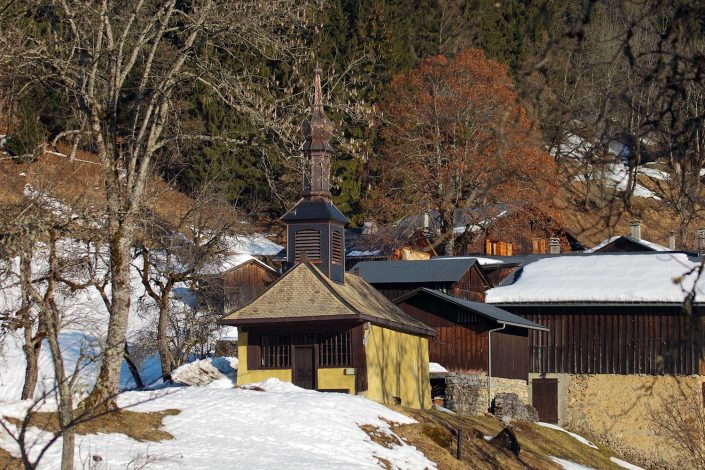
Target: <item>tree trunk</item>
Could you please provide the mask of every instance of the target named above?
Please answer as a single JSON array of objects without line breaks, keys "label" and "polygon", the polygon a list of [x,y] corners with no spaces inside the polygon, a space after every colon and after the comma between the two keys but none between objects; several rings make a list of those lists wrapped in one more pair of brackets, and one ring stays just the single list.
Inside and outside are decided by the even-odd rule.
[{"label": "tree trunk", "polygon": [[125,342],[124,354],[124,358],[128,366],[128,368],[133,378],[138,389],[144,389],[144,384],[139,373],[139,369],[138,368],[133,361],[130,354],[127,342]]},{"label": "tree trunk", "polygon": [[46,300],[41,307],[49,345],[52,356],[55,376],[59,394],[59,410],[60,430],[62,437],[62,449],[61,470],[73,470],[75,435],[73,424],[73,400],[70,384],[66,376],[63,358],[58,339],[60,324],[60,316],[54,299],[54,288],[57,262],[56,261],[56,238],[52,233],[50,251],[50,265],[51,275],[48,281]]},{"label": "tree trunk", "polygon": [[129,314],[131,289],[130,276],[132,236],[132,229],[127,227],[127,223],[123,221],[113,233],[111,241],[111,308],[105,350],[102,354],[102,361],[96,384],[91,393],[81,405],[85,409],[97,408],[110,409],[117,409],[115,398],[119,392],[120,375],[125,346]]},{"label": "tree trunk", "polygon": [[21,399],[24,400],[33,398],[38,378],[38,358],[41,351],[41,339],[34,339],[32,336],[31,326],[25,326],[25,343],[23,346],[23,350],[26,362],[24,382],[22,392]]},{"label": "tree trunk", "polygon": [[169,325],[168,318],[168,307],[166,299],[160,306],[158,322],[157,339],[163,379],[164,382],[171,381],[171,374],[173,362],[169,341],[168,332]]}]

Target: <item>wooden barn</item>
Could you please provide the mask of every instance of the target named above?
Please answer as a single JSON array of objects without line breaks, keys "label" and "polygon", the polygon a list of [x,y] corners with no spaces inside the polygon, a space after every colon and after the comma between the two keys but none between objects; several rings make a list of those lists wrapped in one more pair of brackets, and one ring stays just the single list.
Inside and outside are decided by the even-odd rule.
[{"label": "wooden barn", "polygon": [[609,237],[590,249],[585,250],[586,253],[609,253],[632,252],[662,252],[675,251],[675,236],[674,232],[670,232],[669,237],[669,243],[672,247],[668,247],[643,239],[641,235],[641,222],[637,221],[630,222],[630,235],[621,235]]},{"label": "wooden barn", "polygon": [[488,291],[485,301],[549,328],[547,333],[529,332],[529,372],[535,386],[551,397],[547,402],[551,409],[542,411],[557,420],[556,399],[562,375],[581,374],[618,374],[681,375],[704,374],[705,332],[702,287],[698,281],[692,313],[682,309],[686,294],[694,288],[694,271],[701,262],[682,253],[617,253],[567,256],[540,259],[522,267],[502,285]]},{"label": "wooden barn", "polygon": [[275,269],[256,259],[248,256],[240,263],[224,272],[206,277],[210,297],[222,313],[232,310],[248,303],[270,286],[280,275]]},{"label": "wooden barn", "polygon": [[357,263],[363,261],[414,260],[426,260],[437,255],[436,251],[422,230],[396,225],[378,227],[374,221],[368,220],[362,228],[346,229],[346,269],[349,269]]},{"label": "wooden barn", "polygon": [[398,298],[394,301],[404,312],[436,330],[437,336],[430,341],[429,350],[430,361],[441,365],[449,371],[461,373],[487,373],[495,377],[527,380],[529,371],[528,335],[530,331],[539,333],[547,331],[545,327],[492,305],[457,298],[432,289],[420,288]]},{"label": "wooden barn", "polygon": [[330,160],[333,152],[329,142],[334,128],[324,113],[321,101],[320,70],[317,66],[315,75],[313,109],[304,124],[304,146],[305,168],[302,198],[282,219],[287,225],[287,271],[255,299],[227,314],[220,324],[238,326],[238,384],[244,384],[275,378],[309,389],[360,394],[384,403],[395,403],[417,408],[426,408],[431,405],[428,352],[428,339],[436,334],[432,329],[405,313],[360,277],[345,273],[344,260],[346,219],[330,200]]},{"label": "wooden barn", "polygon": [[493,286],[484,274],[480,262],[474,258],[462,257],[454,258],[450,257],[446,258],[441,257],[428,260],[398,261],[375,261],[361,262],[355,265],[351,271],[359,275],[385,295],[388,299],[392,300],[422,287],[440,291],[459,298],[478,301],[484,300],[484,292]]}]

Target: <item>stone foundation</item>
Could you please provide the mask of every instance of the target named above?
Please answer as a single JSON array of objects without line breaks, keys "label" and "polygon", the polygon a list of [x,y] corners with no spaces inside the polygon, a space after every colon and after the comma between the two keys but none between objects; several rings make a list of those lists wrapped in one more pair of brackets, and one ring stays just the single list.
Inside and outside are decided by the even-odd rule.
[{"label": "stone foundation", "polygon": [[[463,374],[447,373],[445,377],[445,407],[460,414],[479,415],[488,411],[488,377],[483,374]],[[515,393],[523,404],[528,404],[528,386],[525,380],[499,378],[492,377],[492,399],[498,393]]]},{"label": "stone foundation", "polygon": [[[559,424],[606,446],[630,460],[646,468],[661,469],[678,469],[693,468],[693,463],[687,461],[687,455],[664,434],[663,425],[664,418],[659,416],[659,411],[665,407],[686,413],[695,412],[705,417],[702,386],[705,376],[660,376],[601,374],[594,375],[546,374],[547,378],[559,379],[558,392]],[[705,429],[699,434],[705,438]],[[531,374],[530,380],[536,377]]]}]

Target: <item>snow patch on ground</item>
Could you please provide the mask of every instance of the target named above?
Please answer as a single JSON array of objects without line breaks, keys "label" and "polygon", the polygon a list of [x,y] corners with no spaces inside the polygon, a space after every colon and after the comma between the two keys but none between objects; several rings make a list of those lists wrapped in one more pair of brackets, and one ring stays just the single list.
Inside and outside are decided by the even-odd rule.
[{"label": "snow patch on ground", "polygon": [[171,375],[173,381],[178,384],[193,386],[200,386],[207,385],[217,380],[228,379],[235,381],[238,361],[237,358],[231,358],[220,357],[198,360],[181,366],[174,370]]},{"label": "snow patch on ground", "polygon": [[449,371],[444,367],[438,363],[430,362],[429,365],[429,372],[434,372],[438,373],[447,372]]},{"label": "snow patch on ground", "polygon": [[[593,181],[597,181],[602,180],[605,185],[612,188],[617,191],[626,191],[629,180],[629,170],[626,164],[620,163],[615,163],[606,165],[599,170],[592,171],[591,167],[587,174],[575,176],[575,180],[581,181],[585,182],[588,178]],[[656,199],[661,201],[661,198],[655,193],[641,184],[637,183],[634,188],[633,195],[635,197]]]},{"label": "snow patch on ground", "polygon": [[553,461],[559,465],[565,470],[597,470],[592,467],[590,467],[565,459],[559,458],[554,456],[550,456],[549,459]]},{"label": "snow patch on ground", "polygon": [[[388,448],[373,442],[360,426],[367,423],[387,434],[394,435],[389,423],[414,423],[412,419],[362,397],[335,393],[324,393],[302,389],[272,378],[257,385],[266,391],[236,389],[230,379],[221,379],[203,387],[175,387],[143,392],[126,392],[117,400],[120,406],[144,412],[178,408],[182,413],[164,418],[164,429],[175,437],[158,443],[138,442],[120,434],[97,434],[77,437],[76,468],[82,468],[81,458],[99,455],[105,468],[124,468],[137,457],[154,459],[149,469],[189,468],[194,469],[235,468],[262,469],[282,468],[293,469],[380,469],[379,459],[388,460],[395,468],[406,469],[436,468],[418,449],[397,438],[398,445]],[[46,454],[39,468],[59,468],[61,444],[59,439]],[[16,415],[22,412],[21,407],[2,405],[0,413]],[[51,436],[37,432],[33,436],[42,444]]]},{"label": "snow patch on ground", "polygon": [[553,424],[541,422],[535,423],[540,426],[559,431],[566,433],[580,442],[594,449],[598,449],[598,447],[588,440],[583,437],[579,435],[566,430],[559,426]]},{"label": "snow patch on ground", "polygon": [[635,465],[615,457],[610,457],[610,460],[617,465],[623,468],[625,468],[629,470],[644,470],[644,468]]},{"label": "snow patch on ground", "polygon": [[638,171],[643,174],[654,180],[667,181],[669,178],[669,173],[664,171],[653,168],[644,167],[640,167]]}]

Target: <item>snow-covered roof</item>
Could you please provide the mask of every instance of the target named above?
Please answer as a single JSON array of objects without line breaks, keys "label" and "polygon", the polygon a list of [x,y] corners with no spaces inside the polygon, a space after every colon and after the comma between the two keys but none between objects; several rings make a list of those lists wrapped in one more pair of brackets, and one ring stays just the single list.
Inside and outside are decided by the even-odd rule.
[{"label": "snow-covered roof", "polygon": [[[486,302],[497,304],[528,303],[562,303],[581,302],[604,303],[664,303],[681,304],[689,291],[693,288],[696,276],[694,272],[699,265],[682,253],[654,253],[650,254],[604,254],[585,256],[564,256],[540,259],[523,267],[518,273],[513,284],[493,288],[486,292]],[[699,280],[696,289],[696,302],[705,302],[705,281]]]},{"label": "snow-covered roof", "polygon": [[618,236],[620,235],[610,237],[604,240],[597,245],[590,249],[584,250],[584,253],[594,253],[599,251],[599,250],[621,238],[628,240],[635,244],[642,245],[645,249],[645,251],[657,251],[661,252],[674,251],[669,248],[647,240],[641,239],[636,239],[629,236]]},{"label": "snow-covered roof", "polygon": [[236,254],[243,254],[255,256],[274,256],[282,250],[283,246],[279,245],[271,240],[265,235],[260,233],[256,233],[251,235],[234,235],[226,238],[226,242],[228,246],[229,251]]}]

